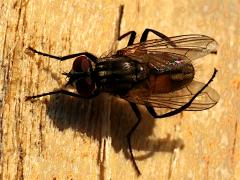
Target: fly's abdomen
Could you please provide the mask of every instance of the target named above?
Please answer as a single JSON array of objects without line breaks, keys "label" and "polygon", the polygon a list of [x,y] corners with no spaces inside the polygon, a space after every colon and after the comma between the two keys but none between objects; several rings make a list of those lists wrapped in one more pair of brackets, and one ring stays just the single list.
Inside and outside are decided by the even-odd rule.
[{"label": "fly's abdomen", "polygon": [[128,58],[122,57],[118,59],[113,61],[108,61],[102,62],[97,64],[95,70],[98,87],[100,87],[102,91],[120,94],[124,94],[125,93],[129,90],[137,83],[147,78],[147,71],[144,65],[143,65],[136,61],[130,59]]},{"label": "fly's abdomen", "polygon": [[157,74],[151,74],[149,78],[149,81],[151,92],[155,94],[162,93],[166,93],[178,90],[182,88],[193,80],[195,71],[193,65],[189,63],[185,63],[187,64],[182,64],[182,65],[170,70],[163,73]]}]

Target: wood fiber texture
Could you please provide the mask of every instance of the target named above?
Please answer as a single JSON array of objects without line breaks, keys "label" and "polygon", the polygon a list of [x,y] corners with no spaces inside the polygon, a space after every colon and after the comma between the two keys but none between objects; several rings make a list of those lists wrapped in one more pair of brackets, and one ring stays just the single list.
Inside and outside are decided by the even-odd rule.
[{"label": "wood fiber texture", "polygon": [[[240,106],[240,47],[240,13],[240,2],[236,0],[228,1],[209,0],[183,1],[146,0],[122,1],[96,0],[92,1],[56,0],[8,0],[0,2],[0,61],[1,65],[0,74],[0,159],[0,179],[139,179],[238,179],[240,175],[240,132],[239,128]],[[219,92],[221,98],[218,104],[210,110],[198,112],[185,112],[170,118],[155,120],[147,113],[145,107],[139,106],[142,112],[143,120],[132,137],[133,152],[143,176],[138,177],[130,160],[127,146],[126,135],[129,130],[136,121],[135,116],[127,102],[104,94],[92,100],[84,100],[58,95],[41,98],[33,102],[25,101],[25,96],[51,91],[64,85],[66,79],[61,73],[68,72],[71,68],[73,60],[60,62],[49,58],[25,53],[26,48],[30,46],[47,53],[61,56],[73,53],[88,51],[99,56],[105,54],[116,45],[116,32],[119,16],[119,7],[122,3],[124,7],[120,35],[134,29],[138,34],[138,38],[145,28],[155,29],[169,36],[185,34],[204,34],[216,39],[219,43],[218,54],[205,57],[200,61],[196,61],[196,80],[207,82],[215,66],[219,71],[211,86]],[[126,46],[127,41],[121,41],[119,47]],[[154,38],[154,34],[149,37]]]}]

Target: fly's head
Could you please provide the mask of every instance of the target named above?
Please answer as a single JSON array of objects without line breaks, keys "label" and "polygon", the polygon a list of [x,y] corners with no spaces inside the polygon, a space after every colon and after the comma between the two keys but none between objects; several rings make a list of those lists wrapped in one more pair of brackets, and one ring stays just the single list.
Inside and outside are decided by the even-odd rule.
[{"label": "fly's head", "polygon": [[64,73],[69,79],[67,83],[67,85],[70,85],[76,88],[77,92],[81,95],[87,97],[91,96],[96,89],[96,84],[93,79],[92,76],[93,68],[91,62],[91,61],[87,56],[83,55],[77,57],[73,63],[71,71],[68,73]]}]

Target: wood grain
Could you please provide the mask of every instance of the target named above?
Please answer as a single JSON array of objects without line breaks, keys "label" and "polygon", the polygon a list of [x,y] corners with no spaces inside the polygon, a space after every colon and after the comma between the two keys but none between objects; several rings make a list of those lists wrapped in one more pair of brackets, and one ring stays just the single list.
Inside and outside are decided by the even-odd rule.
[{"label": "wood grain", "polygon": [[[141,1],[105,1],[101,0],[87,1],[62,0],[23,1],[8,0],[0,2],[0,61],[1,65],[0,74],[0,85],[1,120],[0,127],[1,179],[174,179],[238,179],[240,175],[240,132],[239,128],[240,106],[240,98],[239,94],[240,86],[240,46],[240,17],[239,13],[240,2],[236,0],[230,1],[205,0],[189,1],[165,1],[161,0]],[[120,4],[124,4],[124,13],[122,19],[120,35],[133,29],[140,34],[148,27],[159,31],[170,36],[192,33],[196,33],[208,35],[216,39],[219,44],[218,55],[205,57],[201,63],[196,63],[197,74],[196,79],[206,83],[215,67],[220,71],[211,86],[219,92],[221,99],[215,107],[207,111],[197,112],[185,112],[174,117],[155,121],[142,106],[143,121],[134,134],[133,139],[133,151],[143,176],[137,177],[129,157],[126,139],[126,134],[137,119],[126,101],[110,97],[104,94],[92,100],[82,100],[59,95],[48,97],[32,102],[25,102],[25,96],[51,91],[64,85],[66,79],[60,74],[70,70],[73,60],[58,62],[52,59],[35,55],[25,54],[25,48],[31,46],[41,51],[61,56],[84,51],[88,51],[99,56],[116,47],[116,32],[118,21]],[[125,47],[127,42],[119,42],[119,47]]]}]

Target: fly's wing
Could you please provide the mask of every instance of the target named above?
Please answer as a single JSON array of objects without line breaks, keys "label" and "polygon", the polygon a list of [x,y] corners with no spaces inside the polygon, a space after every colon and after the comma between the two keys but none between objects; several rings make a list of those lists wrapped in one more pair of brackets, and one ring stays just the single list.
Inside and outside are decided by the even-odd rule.
[{"label": "fly's wing", "polygon": [[187,57],[188,60],[194,60],[201,57],[205,56],[208,54],[216,54],[217,52],[217,47],[218,45],[216,41],[212,38],[205,35],[193,34],[191,35],[183,35],[179,36],[169,37],[170,41],[171,42],[161,39],[157,39],[149,40],[145,42],[135,44],[122,49],[118,51],[119,54],[132,57],[140,60],[146,62],[146,59],[140,57],[144,55],[144,54],[150,56],[160,56],[165,53],[173,54]]},{"label": "fly's wing", "polygon": [[[179,90],[173,92],[160,94],[153,94],[149,93],[149,90],[143,87],[142,88],[138,87],[133,89],[129,91],[127,95],[122,97],[123,98],[128,101],[133,103],[151,106],[156,108],[160,108],[177,109],[189,102],[192,97],[206,84],[196,81],[192,81],[190,84]],[[192,103],[186,110],[189,111],[200,111],[211,108],[212,107],[217,103],[219,99],[219,95],[218,94],[215,90],[208,86],[204,91],[197,96]]]},{"label": "fly's wing", "polygon": [[[196,59],[204,56],[208,54],[217,52],[217,42],[213,38],[203,35],[184,35],[180,36],[170,37],[170,41],[160,39],[148,40],[148,41],[132,45],[118,51],[116,55],[119,56],[126,56],[143,63],[147,64],[150,69],[155,69],[154,73],[155,72],[162,72],[171,71],[179,65],[188,63]],[[179,90],[168,93],[156,94],[151,94],[151,90],[146,83],[140,83],[134,87],[129,91],[127,95],[122,97],[128,101],[135,103],[140,104],[151,106],[158,108],[162,108],[177,109],[189,102],[199,91],[204,85],[203,83],[194,81]],[[208,86],[195,98],[190,107],[185,110],[192,111],[199,111],[211,108],[218,102],[219,96],[217,92]]]}]

